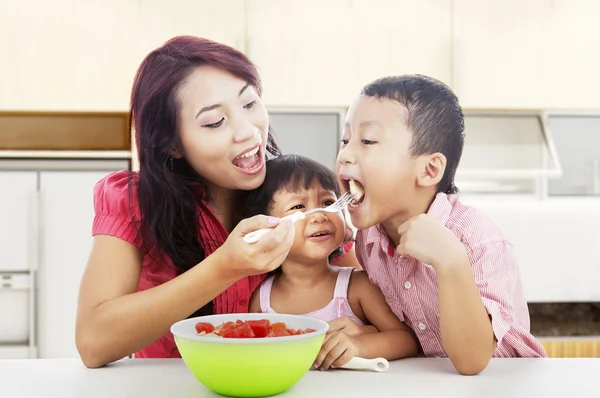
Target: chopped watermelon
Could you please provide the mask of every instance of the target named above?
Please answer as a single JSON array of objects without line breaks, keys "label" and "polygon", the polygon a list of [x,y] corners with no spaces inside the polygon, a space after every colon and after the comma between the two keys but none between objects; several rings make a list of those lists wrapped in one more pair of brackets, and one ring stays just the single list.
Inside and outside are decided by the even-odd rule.
[{"label": "chopped watermelon", "polygon": [[251,327],[248,323],[242,323],[227,330],[220,335],[225,338],[254,338],[255,336]]},{"label": "chopped watermelon", "polygon": [[271,324],[269,320],[264,319],[262,320],[248,320],[247,322],[250,326],[251,327],[254,334],[256,338],[262,338],[267,336],[271,330]]},{"label": "chopped watermelon", "polygon": [[224,338],[254,338],[277,337],[300,335],[315,332],[315,330],[310,328],[302,329],[298,329],[288,328],[284,322],[278,322],[272,323],[267,319],[253,320],[243,321],[239,320],[226,322],[216,327],[208,322],[200,322],[196,324],[196,330],[199,334],[204,333],[208,334],[213,333]]},{"label": "chopped watermelon", "polygon": [[195,326],[197,333],[199,334],[204,332],[205,333],[210,333],[214,331],[215,329],[214,325],[210,323],[204,322],[198,322]]}]

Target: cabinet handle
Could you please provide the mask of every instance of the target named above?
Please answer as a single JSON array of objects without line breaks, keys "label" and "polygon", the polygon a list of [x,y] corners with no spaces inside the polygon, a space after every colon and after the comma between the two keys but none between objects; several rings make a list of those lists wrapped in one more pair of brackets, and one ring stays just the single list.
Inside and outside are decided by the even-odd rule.
[{"label": "cabinet handle", "polygon": [[38,188],[33,192],[32,199],[30,226],[29,230],[30,242],[29,246],[30,256],[29,270],[37,270],[39,261],[40,239],[40,212],[41,214],[40,205],[40,192]]},{"label": "cabinet handle", "polygon": [[600,195],[600,159],[595,157],[592,161],[592,193],[596,195]]}]

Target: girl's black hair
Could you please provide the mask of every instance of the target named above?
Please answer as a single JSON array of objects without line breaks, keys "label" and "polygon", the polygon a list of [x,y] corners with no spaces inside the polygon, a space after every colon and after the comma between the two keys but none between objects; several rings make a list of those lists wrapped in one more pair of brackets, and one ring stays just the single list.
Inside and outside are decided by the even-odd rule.
[{"label": "girl's black hair", "polygon": [[[241,216],[245,218],[260,214],[269,215],[275,194],[282,189],[293,192],[304,189],[308,189],[316,179],[325,190],[334,192],[336,196],[340,197],[340,191],[336,175],[330,169],[318,162],[303,156],[291,154],[286,154],[266,161],[266,176],[262,186],[246,193],[246,201],[245,211]],[[344,254],[343,247],[341,246],[328,256],[330,260]],[[351,239],[352,231],[348,229],[345,238],[345,242]]]}]

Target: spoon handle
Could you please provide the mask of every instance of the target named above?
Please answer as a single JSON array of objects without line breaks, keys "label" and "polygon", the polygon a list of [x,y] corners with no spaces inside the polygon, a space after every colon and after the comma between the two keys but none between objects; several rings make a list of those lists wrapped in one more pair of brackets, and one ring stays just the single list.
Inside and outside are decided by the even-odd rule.
[{"label": "spoon handle", "polygon": [[377,372],[386,372],[389,368],[389,362],[384,358],[367,359],[359,357],[354,357],[340,368],[346,369],[361,370],[371,370]]}]

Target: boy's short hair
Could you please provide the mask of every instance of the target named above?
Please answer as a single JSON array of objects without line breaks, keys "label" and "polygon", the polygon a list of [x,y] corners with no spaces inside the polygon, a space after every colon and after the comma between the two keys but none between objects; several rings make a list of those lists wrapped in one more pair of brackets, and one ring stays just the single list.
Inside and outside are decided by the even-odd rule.
[{"label": "boy's short hair", "polygon": [[438,80],[422,75],[403,75],[386,77],[375,80],[363,88],[361,95],[381,99],[394,100],[403,105],[408,111],[407,124],[413,135],[410,149],[411,155],[416,156],[440,152],[446,157],[447,163],[444,175],[437,187],[437,192],[452,194],[458,191],[454,183],[455,174],[461,158],[464,142],[464,122],[463,113],[457,97],[450,88]]},{"label": "boy's short hair", "polygon": [[[341,195],[336,174],[326,166],[308,157],[291,154],[286,154],[270,159],[266,163],[266,175],[263,184],[256,189],[246,193],[245,200],[245,210],[241,218],[246,218],[261,214],[268,214],[273,203],[272,199],[276,192],[283,189],[293,192],[304,189],[308,189],[316,179],[325,190],[334,192],[337,197]],[[330,260],[344,253],[341,247],[330,255]],[[352,238],[352,230],[346,231],[345,243]]]}]

